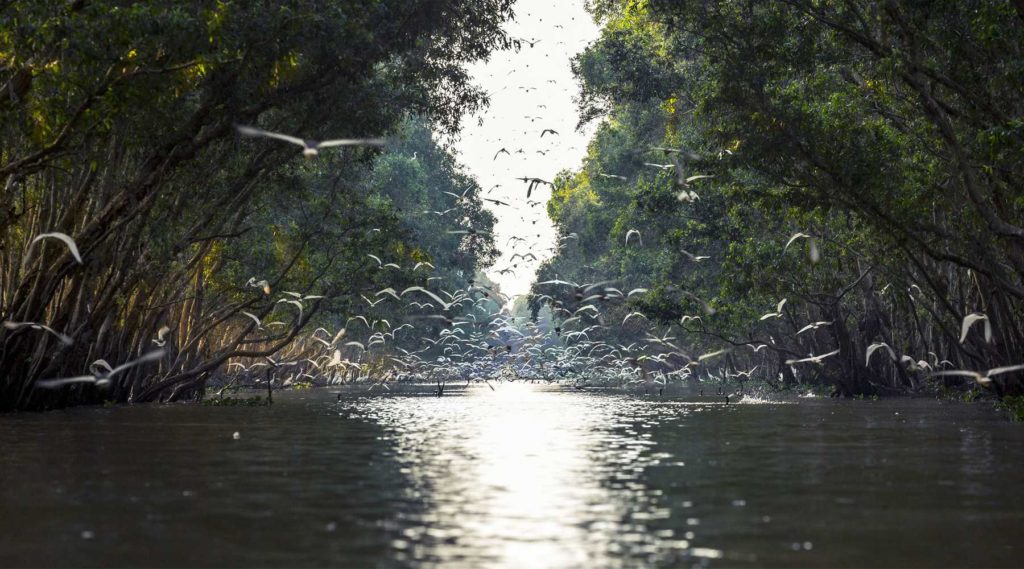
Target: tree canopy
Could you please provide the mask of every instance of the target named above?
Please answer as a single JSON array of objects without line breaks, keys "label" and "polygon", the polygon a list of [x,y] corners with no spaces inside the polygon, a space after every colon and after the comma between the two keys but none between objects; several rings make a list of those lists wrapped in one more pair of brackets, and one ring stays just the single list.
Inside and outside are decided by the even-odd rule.
[{"label": "tree canopy", "polygon": [[[345,319],[345,309],[362,300],[355,294],[382,280],[369,253],[400,265],[412,283],[415,262],[432,262],[453,277],[468,279],[496,255],[487,233],[494,219],[480,207],[475,182],[460,172],[451,155],[430,137],[431,129],[454,133],[462,115],[487,101],[469,82],[464,64],[513,45],[500,26],[512,15],[512,0],[458,3],[436,0],[361,2],[302,0],[279,2],[53,2],[7,2],[0,14],[0,310],[6,322],[44,324],[74,340],[69,344],[35,326],[0,329],[0,408],[44,407],[81,402],[174,399],[193,395],[232,358],[267,356],[294,342],[299,333],[322,318]],[[117,366],[166,341],[167,353],[159,362],[126,370],[107,391],[84,385],[58,392],[31,389],[37,379],[78,375],[101,359]],[[268,140],[239,138],[234,128],[241,123],[309,138],[390,137],[390,148],[349,147],[324,150],[316,160],[303,161],[298,146]],[[467,195],[457,221],[482,232],[467,238],[441,233],[422,210],[439,209],[433,190],[447,188]],[[81,251],[81,265],[55,240],[31,241],[48,231],[72,235]],[[243,313],[283,322],[282,327],[262,327]],[[281,290],[311,297],[289,302]]]},{"label": "tree canopy", "polygon": [[[560,175],[548,211],[563,235],[577,234],[541,271],[541,281],[557,276],[587,282],[616,278],[629,286],[650,289],[617,310],[639,308],[659,322],[676,326],[692,350],[731,348],[722,365],[736,369],[757,365],[764,380],[792,383],[794,368],[806,382],[830,385],[844,395],[897,392],[921,388],[942,362],[975,370],[1017,363],[1024,341],[1024,306],[1022,115],[1024,20],[1018,4],[1007,1],[931,2],[731,2],[594,0],[589,7],[603,25],[601,39],[575,59],[583,120],[602,120],[582,169]],[[971,313],[983,315],[994,331],[991,340],[976,329],[961,341],[961,321]],[[892,346],[897,361],[877,356],[866,366],[866,349],[880,341]],[[533,304],[572,302],[539,284]],[[993,386],[1000,394],[1021,391],[1020,381],[1011,374]],[[785,363],[838,349],[840,354],[817,365]]]}]

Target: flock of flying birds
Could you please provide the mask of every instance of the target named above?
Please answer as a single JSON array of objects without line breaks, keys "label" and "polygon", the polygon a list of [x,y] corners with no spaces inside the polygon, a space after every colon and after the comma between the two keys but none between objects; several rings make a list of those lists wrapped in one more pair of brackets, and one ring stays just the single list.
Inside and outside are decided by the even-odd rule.
[{"label": "flock of flying birds", "polygon": [[[229,362],[228,370],[250,378],[258,368],[275,369],[282,384],[321,380],[328,383],[361,379],[371,381],[370,389],[387,389],[392,380],[437,381],[439,396],[449,380],[490,382],[501,379],[524,379],[568,382],[578,388],[593,384],[641,385],[661,391],[671,380],[719,381],[719,395],[731,379],[742,388],[760,366],[743,371],[712,367],[730,348],[693,356],[687,354],[668,330],[659,335],[649,321],[642,338],[627,345],[600,340],[601,330],[649,319],[639,311],[630,312],[621,322],[609,322],[608,307],[645,293],[646,289],[620,290],[611,282],[579,283],[556,279],[539,282],[536,287],[569,290],[573,298],[567,305],[544,293],[537,299],[553,308],[550,323],[534,323],[500,310],[510,300],[491,287],[473,284],[454,291],[432,286],[440,277],[427,277],[427,286],[412,286],[400,291],[390,287],[361,295],[370,310],[382,302],[402,303],[407,312],[416,312],[401,324],[362,315],[350,317],[342,328],[334,332],[320,328],[297,342],[296,356]],[[153,348],[117,366],[99,358],[82,375],[37,380],[33,387],[51,390],[82,383],[105,387],[130,368],[161,359],[166,354],[169,328],[164,325],[152,340]],[[884,350],[892,360],[934,376],[965,376],[986,387],[995,376],[1024,369],[1024,365],[1004,366],[982,372],[948,369],[950,362],[918,360],[904,354],[899,360],[891,345],[879,342],[866,348],[865,367],[875,353]],[[307,157],[315,157],[321,148],[349,145],[380,145],[382,139],[357,139],[313,141],[247,127],[238,127],[240,134],[280,140],[300,146]],[[2,321],[7,333],[40,333],[52,335],[65,347],[75,340],[44,323]],[[29,244],[27,256],[44,240],[60,241],[78,264],[85,263],[73,238],[62,232],[38,234]],[[982,313],[970,313],[963,319],[960,342],[964,342],[974,325],[982,323],[986,342],[992,340],[992,322]],[[301,313],[305,302],[323,297],[283,291],[275,303],[293,305]],[[790,237],[783,250],[806,238],[811,262],[821,256],[813,236],[798,232]],[[840,351],[787,360],[787,365],[821,365]],[[253,313],[241,312],[253,332],[287,323],[263,321]],[[268,281],[252,278],[244,285],[270,298],[274,293]],[[368,253],[372,270],[402,269],[399,265]],[[365,376],[371,359],[384,357],[388,365],[374,377]],[[759,319],[782,318],[786,302],[785,298]],[[632,228],[625,236],[626,245],[644,246],[640,232]],[[693,176],[678,175],[681,191],[690,192]],[[797,335],[832,324],[814,321],[798,331]],[[410,268],[413,272],[434,270],[432,263],[421,262]],[[558,248],[577,237],[570,234],[559,240]],[[659,149],[671,155],[686,155],[682,150]],[[756,353],[768,346],[761,344],[748,346]],[[695,297],[709,315],[715,310]],[[674,158],[673,168],[682,169],[681,160]],[[682,323],[702,317],[684,315]]]},{"label": "flock of flying birds", "polygon": [[498,217],[494,235],[502,253],[489,272],[506,292],[522,293],[536,267],[558,249],[554,245],[554,230],[547,219],[545,190],[553,188],[554,174],[566,164],[575,162],[584,151],[583,134],[575,131],[576,107],[573,98],[575,83],[570,70],[570,57],[591,42],[598,29],[576,24],[570,10],[560,7],[547,12],[554,18],[546,21],[542,14],[521,13],[510,31],[539,36],[514,38],[522,49],[496,54],[486,65],[475,70],[474,77],[487,92],[491,103],[485,111],[467,123],[456,146],[462,163],[480,181],[482,201]]},{"label": "flock of flying birds", "polygon": [[[742,371],[717,364],[734,347],[690,356],[668,329],[659,333],[644,313],[631,311],[620,321],[611,322],[608,307],[622,304],[647,289],[619,290],[613,282],[578,283],[557,279],[536,283],[535,289],[550,291],[536,299],[552,308],[550,321],[534,322],[509,314],[510,299],[490,287],[472,282],[463,289],[443,290],[439,277],[427,277],[425,286],[363,292],[368,314],[350,317],[338,331],[317,328],[274,357],[237,359],[227,363],[228,377],[253,379],[263,374],[269,384],[273,370],[283,385],[308,381],[341,382],[368,380],[371,389],[386,389],[393,380],[436,381],[439,396],[449,380],[490,382],[506,378],[567,382],[579,389],[591,384],[641,385],[647,390],[662,389],[671,381],[716,381],[719,395],[732,379],[742,388],[761,365]],[[524,129],[510,143],[498,138],[485,141],[495,146],[490,160],[496,173],[509,158],[540,160],[557,147],[565,148],[558,130],[542,125],[546,117],[529,113],[516,121]],[[125,370],[163,358],[168,350],[170,328],[163,325],[152,340],[153,347],[133,360],[114,366],[99,358],[80,376],[36,380],[34,387],[53,390],[84,382],[105,388]],[[521,184],[521,199],[488,197],[501,183],[489,187],[480,198],[504,215],[518,215],[521,228],[536,225],[543,216],[545,201],[534,196],[539,187],[553,187],[552,181],[532,175],[510,176],[511,166],[506,164],[503,173]],[[544,253],[556,253],[579,238],[575,233],[559,237],[546,248],[541,235],[519,231],[503,244],[510,252],[496,273],[516,277],[538,263]],[[890,345],[878,341],[866,348],[865,367],[880,350],[908,369],[939,376],[964,376],[986,387],[995,376],[1024,369],[1024,365],[1004,366],[982,372],[947,369],[954,366],[932,354],[931,361],[897,354]],[[680,202],[700,200],[694,183],[714,176],[690,172],[687,164],[702,158],[687,149],[654,147],[649,150],[665,160],[645,162],[643,166],[672,173]],[[314,159],[325,149],[348,146],[386,146],[386,138],[312,140],[247,126],[237,126],[238,134],[296,145],[307,159]],[[505,86],[488,94],[512,89],[517,97],[541,97],[560,86],[527,65],[518,65],[501,80]],[[75,340],[45,323],[2,321],[7,333],[39,333],[52,335],[65,347]],[[632,323],[644,322],[635,341],[625,344],[602,340],[603,330]],[[59,240],[79,265],[84,262],[72,237],[57,231],[38,235],[30,243],[27,256],[40,241]],[[369,315],[384,302],[402,304],[411,315],[401,324]],[[983,323],[986,342],[992,339],[991,321],[982,313],[970,313],[962,320],[961,344],[975,324]],[[821,255],[815,236],[798,231],[785,242],[783,253],[800,240],[806,240],[809,260],[817,263]],[[322,297],[283,291],[275,302],[296,307],[301,316],[305,302]],[[238,313],[252,332],[289,325],[283,322],[266,322],[251,312]],[[840,351],[786,360],[789,366],[822,365]],[[428,212],[443,217],[469,203],[467,193],[444,192],[454,198],[450,209]],[[252,278],[244,285],[269,299],[275,294],[268,281]],[[632,227],[625,233],[624,246],[645,247],[641,231]],[[402,269],[399,265],[368,253],[372,270]],[[783,299],[759,320],[783,318],[787,300]],[[520,43],[532,48],[544,41],[568,47],[562,39],[519,38]],[[677,291],[699,304],[707,315],[715,313],[711,305],[684,290]],[[808,323],[796,335],[833,324],[823,321]],[[413,272],[434,270],[432,263],[421,262],[410,268]],[[511,75],[525,75],[535,83],[514,85]],[[475,235],[476,229],[452,228],[448,234]],[[707,261],[711,257],[682,251],[693,262]],[[599,177],[627,181],[625,176],[603,171]],[[368,365],[382,357],[387,361],[381,372]],[[686,315],[679,324],[701,320],[701,315]],[[529,148],[522,141],[530,139],[546,147]],[[567,291],[572,293],[570,303],[556,301]],[[756,355],[769,345],[749,344]],[[547,108],[547,102],[536,104],[536,113]]]}]

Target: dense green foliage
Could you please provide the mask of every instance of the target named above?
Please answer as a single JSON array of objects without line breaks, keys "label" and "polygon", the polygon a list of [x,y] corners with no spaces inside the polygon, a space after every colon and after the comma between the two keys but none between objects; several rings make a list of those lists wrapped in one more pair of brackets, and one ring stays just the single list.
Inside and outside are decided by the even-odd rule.
[{"label": "dense green foliage", "polygon": [[[0,329],[0,409],[45,407],[80,402],[177,399],[201,392],[206,380],[233,359],[267,356],[294,344],[300,333],[319,323],[341,327],[363,291],[409,283],[424,284],[429,267],[413,271],[416,262],[432,262],[441,278],[464,284],[496,255],[488,234],[494,219],[480,208],[477,185],[459,172],[450,154],[430,137],[432,127],[453,133],[461,116],[485,100],[469,83],[463,64],[512,45],[500,27],[511,15],[511,0],[456,3],[440,0],[233,2],[48,1],[4,2],[0,17],[0,312],[3,321],[41,323],[72,338],[70,346],[38,328]],[[236,123],[318,138],[388,136],[395,142],[383,152],[362,147],[328,149],[315,160],[303,161],[298,147],[277,141],[238,138]],[[167,353],[161,360],[124,371],[104,390],[86,383],[59,390],[32,390],[37,379],[80,375],[101,357],[115,366],[165,342]],[[466,196],[446,222],[483,232],[467,236],[444,233],[426,211],[441,209],[446,189]],[[80,264],[54,239],[30,245],[35,235],[57,231],[73,236],[85,262]],[[402,268],[380,268],[370,254]],[[283,291],[314,297],[297,301]],[[243,310],[268,324],[259,327]]]},{"label": "dense green foliage", "polygon": [[[775,385],[802,382],[833,387],[841,395],[899,392],[926,387],[937,368],[982,369],[1020,363],[1024,345],[1024,79],[1024,16],[1010,0],[885,2],[594,0],[589,7],[603,25],[602,38],[574,60],[584,120],[603,119],[581,170],[560,175],[548,209],[566,240],[560,254],[541,269],[541,280],[559,278],[584,283],[613,279],[623,290],[641,287],[650,290],[605,311],[610,337],[624,339],[647,327],[639,318],[618,327],[626,313],[637,308],[654,321],[671,325],[689,359],[706,350],[732,348],[728,354],[703,363],[730,372],[758,365],[756,375]],[[564,287],[538,285],[533,306],[548,302],[572,309],[573,297]],[[972,311],[986,315],[994,335],[988,342],[977,323],[961,342],[961,320]],[[990,387],[999,395],[1021,392],[1020,373],[996,376]],[[865,365],[867,347],[883,341],[894,349],[895,360],[883,348]],[[814,363],[785,363],[839,349],[838,355]],[[783,299],[788,299],[779,317],[763,318]],[[686,358],[659,363],[662,370],[683,364]],[[955,387],[962,378],[946,377],[945,387]],[[680,182],[693,175],[715,176]]]}]

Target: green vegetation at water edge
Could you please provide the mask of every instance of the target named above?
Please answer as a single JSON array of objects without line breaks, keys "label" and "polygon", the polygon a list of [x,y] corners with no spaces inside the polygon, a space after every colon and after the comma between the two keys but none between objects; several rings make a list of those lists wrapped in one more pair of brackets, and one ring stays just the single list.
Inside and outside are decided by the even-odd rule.
[{"label": "green vegetation at water edge", "polygon": [[[773,386],[834,385],[836,395],[881,395],[935,389],[966,390],[976,384],[970,376],[930,376],[941,370],[984,370],[1021,363],[1024,352],[1024,94],[1024,15],[1018,2],[987,0],[948,3],[809,2],[734,2],[594,0],[588,5],[603,27],[600,39],[575,59],[583,121],[600,121],[583,166],[557,177],[548,210],[563,238],[559,254],[542,267],[539,281],[614,282],[624,291],[637,290],[628,303],[606,303],[602,317],[613,328],[600,338],[627,343],[649,325],[643,318],[624,319],[636,309],[659,326],[673,325],[672,334],[688,356],[729,348],[709,369],[718,375],[748,370]],[[533,309],[575,310],[579,291],[553,283],[534,285]],[[998,397],[1023,393],[1020,370],[977,380]]]}]

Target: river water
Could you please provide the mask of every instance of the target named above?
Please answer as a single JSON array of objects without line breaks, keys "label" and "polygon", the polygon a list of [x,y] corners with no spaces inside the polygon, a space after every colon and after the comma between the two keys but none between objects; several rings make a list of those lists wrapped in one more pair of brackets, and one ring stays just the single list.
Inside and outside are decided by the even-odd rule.
[{"label": "river water", "polygon": [[878,566],[1024,566],[1024,428],[999,418],[987,403],[967,404],[922,400],[865,402],[804,399],[783,403],[748,401],[726,405],[716,397],[679,399],[590,392],[520,384],[447,390],[444,397],[386,394],[336,396],[327,389],[277,394],[273,408],[231,408],[188,405],[99,408],[0,416],[0,566],[348,566],[363,567]]}]

